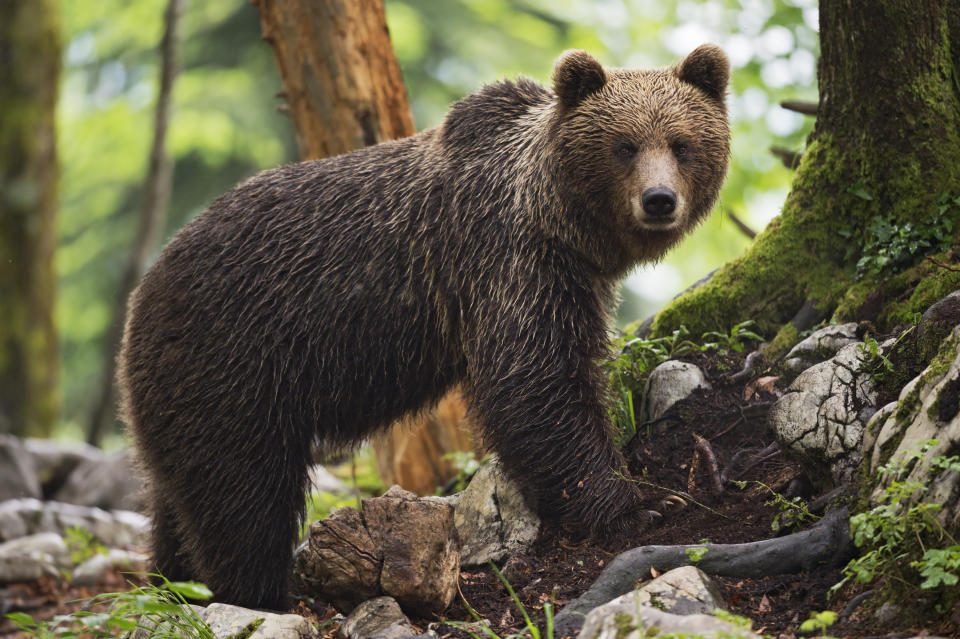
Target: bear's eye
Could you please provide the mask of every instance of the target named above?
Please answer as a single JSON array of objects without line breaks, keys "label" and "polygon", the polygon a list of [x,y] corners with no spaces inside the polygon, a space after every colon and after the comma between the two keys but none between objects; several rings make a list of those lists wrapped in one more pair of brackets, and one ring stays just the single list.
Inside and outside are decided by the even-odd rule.
[{"label": "bear's eye", "polygon": [[674,154],[678,159],[683,158],[688,155],[689,151],[687,144],[680,142],[673,144],[672,150]]},{"label": "bear's eye", "polygon": [[616,147],[615,151],[618,156],[623,159],[629,159],[633,157],[636,152],[636,148],[631,144],[627,142],[620,142]]}]

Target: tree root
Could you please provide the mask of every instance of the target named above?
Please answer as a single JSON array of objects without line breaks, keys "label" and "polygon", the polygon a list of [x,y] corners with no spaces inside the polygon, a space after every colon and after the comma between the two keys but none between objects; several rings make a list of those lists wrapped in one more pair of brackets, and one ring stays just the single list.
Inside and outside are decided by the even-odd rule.
[{"label": "tree root", "polygon": [[[685,565],[695,565],[708,574],[736,577],[760,577],[778,574],[809,571],[818,567],[833,567],[846,562],[850,555],[849,514],[845,507],[830,513],[809,529],[788,536],[740,544],[699,544],[668,546],[644,546],[625,551],[612,560],[589,589],[584,594],[567,604],[555,619],[555,637],[574,636],[582,627],[585,616],[590,610],[632,590],[638,580],[650,574],[651,566],[662,572]],[[694,563],[685,551],[690,548],[706,548],[707,552],[699,562]]]}]

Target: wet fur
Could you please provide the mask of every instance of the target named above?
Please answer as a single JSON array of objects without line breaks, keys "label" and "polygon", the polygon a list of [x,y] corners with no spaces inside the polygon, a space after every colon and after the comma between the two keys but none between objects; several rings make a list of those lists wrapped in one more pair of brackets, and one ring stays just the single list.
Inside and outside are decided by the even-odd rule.
[{"label": "wet fur", "polygon": [[[576,51],[558,62],[554,92],[528,80],[493,84],[455,104],[442,125],[412,137],[325,160],[295,164],[262,173],[226,193],[172,240],[131,298],[120,364],[125,416],[148,481],[153,514],[153,554],[158,570],[171,579],[197,578],[213,588],[217,600],[253,607],[283,608],[295,537],[302,517],[311,443],[316,439],[329,446],[350,445],[404,415],[431,405],[454,384],[463,384],[476,424],[544,516],[598,532],[630,525],[642,511],[638,490],[629,482],[608,480],[625,463],[610,439],[604,378],[596,362],[607,356],[609,322],[618,279],[638,261],[658,259],[706,214],[713,204],[726,168],[729,134],[721,96],[681,78],[683,67],[651,71],[604,70]],[[639,145],[655,145],[681,134],[696,150],[680,171],[682,192],[691,204],[681,228],[653,232],[637,226],[628,201],[637,187],[635,171],[611,153],[616,140],[627,136]],[[716,54],[710,80],[727,66],[721,52]]]}]

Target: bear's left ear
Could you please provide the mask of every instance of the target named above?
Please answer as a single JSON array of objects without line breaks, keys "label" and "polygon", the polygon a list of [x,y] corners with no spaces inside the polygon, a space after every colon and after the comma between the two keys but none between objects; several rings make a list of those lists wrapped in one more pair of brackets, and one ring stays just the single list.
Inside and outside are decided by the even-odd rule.
[{"label": "bear's left ear", "polygon": [[705,91],[709,96],[722,101],[728,84],[730,73],[730,66],[727,56],[718,46],[711,44],[706,44],[698,47],[685,58],[676,68],[676,75],[682,81],[693,85]]},{"label": "bear's left ear", "polygon": [[571,50],[562,54],[555,64],[553,74],[554,91],[558,96],[564,109],[571,109],[575,107],[586,97],[601,89],[606,82],[606,74],[601,64],[594,58],[582,50]]}]

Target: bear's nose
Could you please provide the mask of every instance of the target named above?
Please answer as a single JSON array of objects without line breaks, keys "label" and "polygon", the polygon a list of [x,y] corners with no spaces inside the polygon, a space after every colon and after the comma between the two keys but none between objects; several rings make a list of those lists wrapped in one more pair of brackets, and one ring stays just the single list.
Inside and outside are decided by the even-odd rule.
[{"label": "bear's nose", "polygon": [[656,217],[666,216],[670,214],[675,210],[676,204],[676,195],[671,189],[663,187],[649,188],[642,195],[641,201],[643,209],[648,215]]}]

